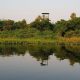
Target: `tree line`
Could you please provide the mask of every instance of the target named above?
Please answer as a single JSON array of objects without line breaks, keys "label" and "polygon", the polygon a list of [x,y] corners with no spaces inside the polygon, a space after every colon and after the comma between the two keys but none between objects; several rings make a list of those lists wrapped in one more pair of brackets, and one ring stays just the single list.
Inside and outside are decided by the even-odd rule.
[{"label": "tree line", "polygon": [[52,31],[55,36],[69,37],[74,36],[80,36],[80,17],[77,17],[75,13],[72,13],[69,20],[60,19],[62,20],[55,22],[57,23],[52,23],[47,19],[44,20],[41,16],[38,16],[34,21],[29,24],[27,23],[25,19],[24,19],[21,21],[17,21],[17,22],[13,20],[0,20],[0,32],[7,31],[20,30],[18,29],[22,30],[20,29],[25,29],[32,28],[33,29],[34,28],[41,32],[45,31],[46,30]]}]

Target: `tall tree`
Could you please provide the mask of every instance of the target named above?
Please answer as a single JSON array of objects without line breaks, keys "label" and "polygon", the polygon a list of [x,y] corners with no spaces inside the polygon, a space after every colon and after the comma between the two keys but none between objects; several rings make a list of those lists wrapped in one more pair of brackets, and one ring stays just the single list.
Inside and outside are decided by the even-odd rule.
[{"label": "tall tree", "polygon": [[71,19],[75,19],[76,17],[76,13],[72,13],[70,17]]}]

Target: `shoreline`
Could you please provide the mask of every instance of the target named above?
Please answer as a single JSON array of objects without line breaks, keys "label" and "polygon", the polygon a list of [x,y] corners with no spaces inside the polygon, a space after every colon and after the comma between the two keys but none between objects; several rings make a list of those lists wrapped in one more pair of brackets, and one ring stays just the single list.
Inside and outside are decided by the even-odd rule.
[{"label": "shoreline", "polygon": [[80,37],[76,37],[68,38],[61,37],[59,38],[0,38],[0,43],[22,43],[20,44],[25,43],[80,43]]}]

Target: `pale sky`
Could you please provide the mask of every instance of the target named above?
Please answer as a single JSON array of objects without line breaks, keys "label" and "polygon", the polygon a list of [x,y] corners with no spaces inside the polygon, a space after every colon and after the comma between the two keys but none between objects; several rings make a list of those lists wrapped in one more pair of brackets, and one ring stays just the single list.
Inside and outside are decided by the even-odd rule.
[{"label": "pale sky", "polygon": [[54,22],[61,19],[69,19],[70,14],[73,12],[74,12],[78,15],[76,16],[80,16],[80,0],[0,0],[0,19],[6,19],[19,20],[26,19],[28,23],[29,22],[33,21],[39,14],[40,16],[42,12],[49,12],[50,14],[50,18],[53,23],[54,20]]}]

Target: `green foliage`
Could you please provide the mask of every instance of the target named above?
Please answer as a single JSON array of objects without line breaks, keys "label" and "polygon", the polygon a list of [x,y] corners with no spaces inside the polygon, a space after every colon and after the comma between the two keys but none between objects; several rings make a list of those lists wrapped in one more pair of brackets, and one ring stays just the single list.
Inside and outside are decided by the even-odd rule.
[{"label": "green foliage", "polygon": [[52,23],[50,23],[48,19],[44,20],[45,19],[41,19],[43,18],[39,16],[35,19],[35,21],[30,24],[32,26],[30,27],[36,28],[41,31],[43,31],[47,29],[50,30],[48,29],[53,30],[54,26]]},{"label": "green foliage", "polygon": [[80,35],[80,17],[76,17],[76,14],[74,13],[72,13],[70,17],[72,18],[70,20],[66,20],[60,19],[62,20],[58,21],[54,24],[49,21],[49,19],[44,19],[40,16],[39,16],[34,20],[36,21],[34,21],[29,24],[28,25],[25,19],[21,20],[23,21],[18,21],[16,22],[12,20],[0,20],[0,38],[46,38],[44,39],[48,38],[63,37],[76,37],[74,36],[79,37]]},{"label": "green foliage", "polygon": [[76,13],[72,13],[70,17],[72,20],[76,18]]},{"label": "green foliage", "polygon": [[8,30],[9,31],[10,30],[23,29],[27,27],[27,25],[26,20],[22,19],[24,20],[16,22],[12,20],[0,20],[0,30],[3,31]]},{"label": "green foliage", "polygon": [[37,29],[33,28],[29,28],[25,29],[21,30],[23,29],[21,29],[17,31],[16,31],[15,35],[16,33],[16,37],[21,38],[27,38],[36,37],[38,35],[39,31]]},{"label": "green foliage", "polygon": [[71,30],[69,31],[65,34],[65,37],[80,37],[80,30],[74,30],[76,31]]},{"label": "green foliage", "polygon": [[66,28],[67,22],[68,21],[62,20],[58,21],[55,23],[55,26],[54,31],[56,36],[62,36],[62,33],[66,30],[67,26]]},{"label": "green foliage", "polygon": [[[55,30],[56,36],[61,36],[64,37],[67,33],[67,38],[69,35],[69,37],[74,34],[75,34],[75,31],[78,31],[79,33],[80,29],[80,17],[76,17],[75,15],[77,14],[72,14],[71,17],[72,15],[72,19],[67,21],[64,20],[58,21],[57,22],[55,25],[54,32]],[[80,36],[77,34],[76,34],[76,35]],[[72,34],[72,32],[73,32],[73,33]]]}]

